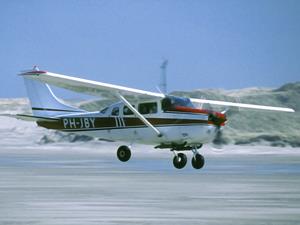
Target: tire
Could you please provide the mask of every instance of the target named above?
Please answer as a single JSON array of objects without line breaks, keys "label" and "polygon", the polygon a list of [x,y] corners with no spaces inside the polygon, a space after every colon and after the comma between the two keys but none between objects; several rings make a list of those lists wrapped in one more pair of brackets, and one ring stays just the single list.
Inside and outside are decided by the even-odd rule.
[{"label": "tire", "polygon": [[192,159],[192,165],[194,169],[200,169],[204,166],[205,162],[205,161],[204,157],[200,154],[196,154]]},{"label": "tire", "polygon": [[129,147],[124,145],[125,146],[120,146],[117,151],[117,156],[120,161],[125,162],[129,160],[131,156],[131,152]]},{"label": "tire", "polygon": [[173,160],[173,164],[175,168],[180,169],[184,168],[187,162],[187,158],[185,154],[181,153],[180,153],[176,156],[174,156]]}]

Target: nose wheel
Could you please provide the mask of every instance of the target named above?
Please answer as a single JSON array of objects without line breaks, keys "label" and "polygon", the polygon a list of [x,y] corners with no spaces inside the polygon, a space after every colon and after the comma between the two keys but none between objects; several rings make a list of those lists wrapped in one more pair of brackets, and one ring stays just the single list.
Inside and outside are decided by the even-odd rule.
[{"label": "nose wheel", "polygon": [[193,159],[192,157],[191,163],[194,169],[200,169],[204,166],[205,162],[205,160],[203,156],[201,154],[197,153],[195,155],[194,153]]},{"label": "nose wheel", "polygon": [[200,169],[204,166],[205,162],[205,161],[204,157],[200,154],[198,153],[197,148],[195,148],[191,151],[193,152],[193,157],[191,161],[191,163],[194,169]]}]

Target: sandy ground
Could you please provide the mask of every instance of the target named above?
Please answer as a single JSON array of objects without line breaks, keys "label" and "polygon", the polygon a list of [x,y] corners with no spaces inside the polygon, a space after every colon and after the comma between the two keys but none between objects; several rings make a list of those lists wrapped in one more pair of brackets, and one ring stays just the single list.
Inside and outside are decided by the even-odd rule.
[{"label": "sandy ground", "polygon": [[[285,224],[300,224],[300,149],[292,148],[248,147],[227,146],[223,151],[204,147],[202,151],[206,158],[206,167],[201,170],[194,170],[189,163],[183,170],[174,169],[172,163],[172,154],[167,151],[155,150],[148,146],[134,146],[132,159],[127,163],[118,162],[115,155],[117,145],[113,143],[109,144],[101,142],[78,143],[60,143],[43,145],[37,144],[46,131],[30,123],[2,117],[0,125],[0,224],[7,225],[31,224],[48,225],[59,224],[63,225],[74,224],[82,225],[97,224],[190,224],[227,225],[238,224],[247,225],[260,224],[264,225]],[[188,154],[189,161],[192,154]]]},{"label": "sandy ground", "polygon": [[136,146],[133,152],[133,158],[127,163],[122,163],[117,160],[115,154],[115,145],[95,142],[89,143],[67,143],[43,145],[33,144],[28,145],[17,142],[9,145],[5,142],[11,138],[5,137],[0,152],[0,224],[6,225],[13,224],[144,224],[283,224],[300,224],[300,149],[278,149],[263,147],[256,148],[252,147],[245,148],[227,147],[223,153],[215,153],[205,147],[203,153],[206,157],[206,167],[201,170],[193,170],[189,162],[183,170],[174,169],[171,162],[172,156],[170,152],[156,151],[147,146]]}]

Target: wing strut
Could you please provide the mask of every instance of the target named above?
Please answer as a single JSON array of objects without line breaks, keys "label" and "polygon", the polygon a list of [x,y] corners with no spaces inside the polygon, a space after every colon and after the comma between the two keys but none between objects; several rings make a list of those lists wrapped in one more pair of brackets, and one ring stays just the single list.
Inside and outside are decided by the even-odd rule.
[{"label": "wing strut", "polygon": [[158,136],[158,137],[162,137],[163,136],[161,132],[156,128],[141,114],[123,97],[120,93],[117,93],[117,98],[118,96],[130,110],[140,119],[143,123],[154,131]]}]

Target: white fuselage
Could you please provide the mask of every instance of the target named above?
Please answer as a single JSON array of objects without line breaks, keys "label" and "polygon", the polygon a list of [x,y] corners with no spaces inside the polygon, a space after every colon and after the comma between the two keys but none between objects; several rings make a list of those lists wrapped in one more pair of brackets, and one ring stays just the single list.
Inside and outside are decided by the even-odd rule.
[{"label": "white fuselage", "polygon": [[[52,129],[58,129],[62,131],[86,135],[98,138],[116,141],[124,141],[132,143],[139,143],[155,145],[166,144],[173,144],[180,145],[184,143],[191,145],[204,144],[212,141],[214,138],[218,129],[215,125],[208,123],[208,115],[199,113],[175,112],[163,112],[158,103],[158,107],[154,113],[149,113],[144,115],[146,119],[150,121],[162,134],[161,138],[153,130],[148,127],[132,114],[130,115],[124,115],[124,103],[117,103],[100,112],[88,112],[64,115],[63,117],[59,117],[61,120],[60,125],[56,127],[52,127]],[[42,124],[39,125],[50,128]]]}]

